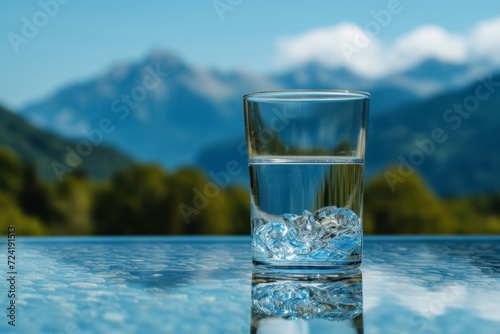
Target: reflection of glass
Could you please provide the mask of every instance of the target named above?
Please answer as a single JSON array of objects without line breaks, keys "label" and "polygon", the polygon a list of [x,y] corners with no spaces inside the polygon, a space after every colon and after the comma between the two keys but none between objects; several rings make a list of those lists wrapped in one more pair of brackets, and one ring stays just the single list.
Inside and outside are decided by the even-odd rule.
[{"label": "reflection of glass", "polygon": [[289,334],[322,333],[363,333],[363,315],[362,272],[358,269],[353,271],[341,273],[303,273],[297,272],[289,273],[255,270],[252,277],[251,326],[251,333],[285,333]]}]

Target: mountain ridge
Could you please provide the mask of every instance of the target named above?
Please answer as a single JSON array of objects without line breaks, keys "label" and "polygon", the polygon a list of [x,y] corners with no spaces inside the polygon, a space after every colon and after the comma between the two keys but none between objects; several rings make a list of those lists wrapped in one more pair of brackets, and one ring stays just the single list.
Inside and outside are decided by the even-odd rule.
[{"label": "mountain ridge", "polygon": [[[64,87],[46,99],[28,105],[20,111],[21,115],[38,126],[73,139],[83,138],[83,132],[96,127],[102,118],[110,118],[116,123],[117,131],[105,137],[105,142],[118,148],[140,160],[159,162],[168,168],[193,163],[198,153],[209,143],[224,140],[241,132],[243,125],[241,113],[241,96],[250,91],[276,89],[309,88],[369,90],[372,95],[372,114],[383,113],[405,103],[421,99],[420,93],[410,88],[402,88],[397,79],[385,78],[379,81],[368,80],[351,73],[346,69],[330,69],[314,63],[308,64],[303,67],[267,76],[259,76],[244,72],[225,72],[200,68],[187,63],[176,55],[156,50],[137,62],[117,64],[100,75],[88,80]],[[124,96],[136,97],[130,103],[137,106],[129,109],[129,114],[126,120],[118,119],[112,105]],[[150,90],[144,89],[144,80],[152,70],[169,73],[156,88]],[[133,139],[141,136],[141,144]]]},{"label": "mountain ridge", "polygon": [[[213,148],[223,142],[225,147],[241,141],[243,136],[242,95],[250,91],[290,89],[342,89],[365,90],[371,92],[371,115],[369,135],[381,131],[378,136],[383,139],[369,139],[376,144],[394,148],[379,152],[380,157],[371,157],[374,166],[382,168],[381,164],[394,160],[386,152],[405,152],[402,147],[392,146],[383,133],[392,134],[410,118],[415,124],[406,124],[408,135],[411,128],[419,124],[419,119],[413,119],[407,115],[408,109],[418,114],[422,109],[437,110],[445,106],[438,99],[450,92],[458,92],[454,98],[461,98],[473,81],[484,69],[462,64],[445,63],[434,59],[428,59],[410,70],[377,79],[362,78],[342,68],[332,69],[313,63],[266,76],[256,75],[242,71],[222,71],[196,67],[169,53],[156,51],[136,62],[122,63],[87,81],[68,86],[46,99],[30,105],[20,111],[21,115],[42,127],[77,140],[83,138],[85,132],[97,128],[103,119],[111,119],[117,130],[104,136],[104,142],[116,147],[139,160],[160,163],[168,169],[199,163],[209,172],[218,166],[207,160],[207,151],[223,159]],[[163,74],[153,89],[146,89],[152,85],[155,71]],[[406,143],[403,137],[397,137],[401,144]],[[376,147],[372,152],[378,152]]]}]

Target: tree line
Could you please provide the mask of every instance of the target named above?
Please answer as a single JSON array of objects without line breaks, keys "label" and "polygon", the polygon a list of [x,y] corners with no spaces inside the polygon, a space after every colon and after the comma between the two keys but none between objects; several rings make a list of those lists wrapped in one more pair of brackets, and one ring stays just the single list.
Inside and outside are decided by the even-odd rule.
[{"label": "tree line", "polygon": [[[19,235],[221,235],[250,233],[250,208],[248,191],[243,187],[229,186],[212,190],[212,195],[202,192],[210,182],[200,169],[188,167],[169,172],[156,165],[137,164],[117,173],[109,180],[100,182],[91,181],[81,170],[66,175],[62,181],[47,182],[39,178],[33,166],[23,162],[11,151],[1,148],[0,155],[0,231],[7,231],[8,226],[15,225]],[[441,199],[432,192],[418,174],[414,173],[394,191],[389,188],[383,175],[374,178],[365,185],[364,210],[364,234],[500,234],[500,195],[477,196]]]},{"label": "tree line", "polygon": [[215,234],[250,234],[248,193],[244,188],[233,186],[224,188],[205,205],[195,207],[188,215],[179,210],[179,205],[193,206],[193,190],[202,189],[209,182],[204,174],[196,168],[182,168],[170,173],[155,165],[135,165],[116,174],[109,180],[102,182],[92,182],[81,170],[66,175],[61,181],[47,182],[39,179],[33,167],[24,163],[11,151],[0,148],[0,229],[6,232],[9,225],[15,225],[19,235],[100,235]]}]

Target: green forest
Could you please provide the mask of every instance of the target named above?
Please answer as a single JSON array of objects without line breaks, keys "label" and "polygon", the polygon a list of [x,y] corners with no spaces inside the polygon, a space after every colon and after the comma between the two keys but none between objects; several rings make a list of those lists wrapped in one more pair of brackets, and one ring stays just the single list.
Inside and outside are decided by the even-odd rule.
[{"label": "green forest", "polygon": [[[209,180],[201,170],[188,167],[169,172],[156,165],[135,164],[118,172],[110,179],[103,181],[93,181],[81,170],[66,175],[61,182],[41,180],[33,166],[25,163],[12,151],[2,148],[0,154],[0,230],[6,232],[8,226],[15,225],[19,235],[211,235],[250,234],[249,218],[250,212],[248,191],[242,187],[233,187],[206,189]],[[439,198],[429,188],[418,174],[414,173],[398,186],[397,191],[391,192],[383,175],[369,180],[365,186],[364,209],[364,230],[367,234],[500,234],[500,194],[462,198]]]}]

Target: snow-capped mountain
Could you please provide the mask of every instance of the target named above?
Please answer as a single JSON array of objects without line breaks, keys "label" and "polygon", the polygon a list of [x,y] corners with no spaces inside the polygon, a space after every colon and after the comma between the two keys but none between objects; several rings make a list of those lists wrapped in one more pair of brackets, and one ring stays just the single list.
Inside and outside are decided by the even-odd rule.
[{"label": "snow-capped mountain", "polygon": [[[426,98],[433,94],[466,85],[474,79],[475,70],[465,65],[456,65],[429,60],[406,72],[375,80],[357,76],[343,68],[329,69],[317,64],[310,64],[279,73],[263,76],[242,72],[224,72],[200,68],[187,63],[172,54],[156,51],[136,63],[119,64],[93,79],[64,87],[45,99],[31,104],[21,110],[20,114],[38,126],[70,138],[91,140],[101,132],[105,143],[113,145],[140,160],[159,162],[168,168],[174,168],[183,164],[192,164],[203,149],[217,143],[239,138],[244,133],[241,95],[251,91],[288,88],[345,89],[367,90],[372,94],[371,111],[374,116],[388,112],[402,105]],[[108,125],[105,132],[102,125]]]}]

